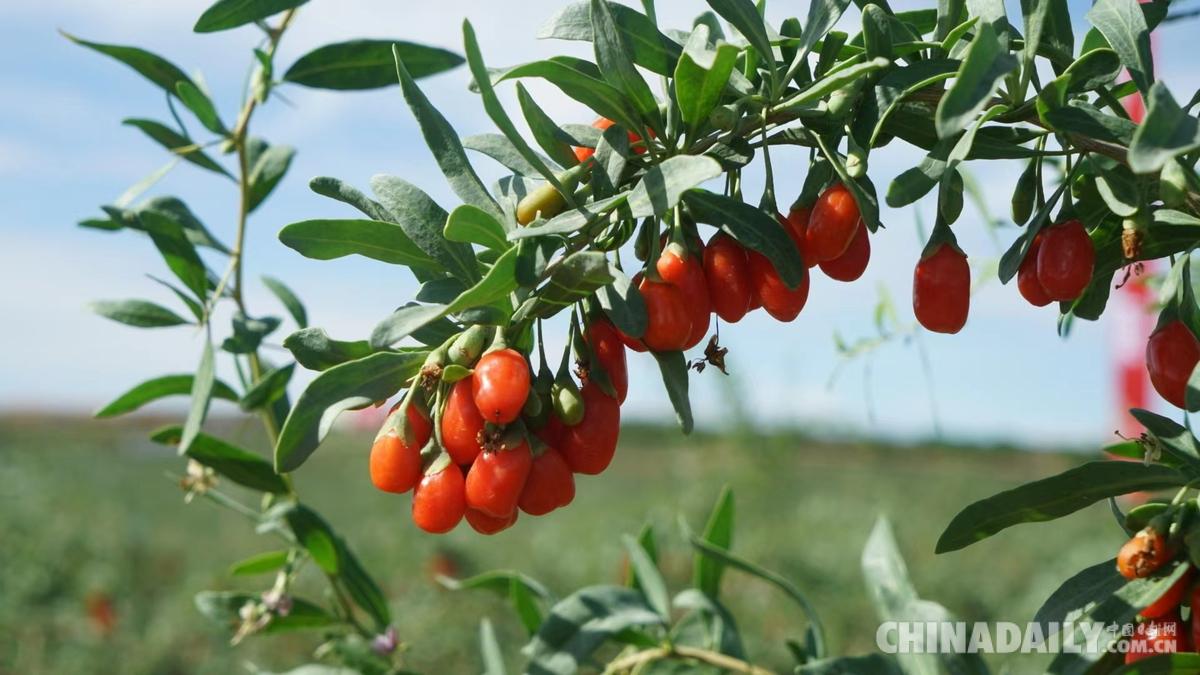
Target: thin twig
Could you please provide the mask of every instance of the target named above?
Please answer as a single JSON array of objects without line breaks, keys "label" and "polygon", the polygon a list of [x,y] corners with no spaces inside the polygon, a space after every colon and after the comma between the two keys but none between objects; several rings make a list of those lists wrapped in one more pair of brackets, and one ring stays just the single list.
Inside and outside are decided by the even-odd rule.
[{"label": "thin twig", "polygon": [[775,675],[774,671],[759,667],[737,658],[708,650],[682,645],[672,645],[639,651],[611,662],[604,671],[604,675],[614,675],[624,672],[628,672],[652,662],[672,658],[691,659],[733,672],[745,675]]}]

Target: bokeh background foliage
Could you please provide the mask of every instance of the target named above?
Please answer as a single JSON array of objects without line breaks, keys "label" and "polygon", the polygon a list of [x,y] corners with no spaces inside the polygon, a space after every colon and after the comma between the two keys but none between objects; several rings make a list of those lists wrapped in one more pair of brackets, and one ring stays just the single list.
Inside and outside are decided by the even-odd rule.
[{"label": "bokeh background foliage", "polygon": [[[366,434],[337,433],[296,478],[308,501],[335,523],[384,587],[401,638],[412,646],[405,659],[417,671],[454,673],[478,671],[477,620],[491,616],[503,644],[521,644],[525,637],[506,600],[485,592],[449,592],[433,581],[436,574],[468,575],[494,569],[521,569],[562,595],[580,586],[623,581],[625,553],[618,534],[635,534],[649,521],[658,532],[666,581],[677,590],[690,580],[692,551],[680,537],[678,518],[699,530],[724,484],[736,493],[735,552],[793,579],[818,608],[837,654],[874,652],[875,617],[856,562],[877,515],[889,513],[918,591],[968,620],[1027,621],[1049,593],[1076,570],[1109,557],[1121,538],[1104,504],[1052,524],[1015,528],[973,548],[935,558],[932,544],[958,507],[982,496],[1057,472],[1081,461],[1077,455],[1031,454],[1012,449],[826,442],[787,433],[765,436],[700,435],[683,440],[673,428],[626,428],[614,465],[602,479],[582,479],[575,504],[551,518],[523,520],[497,538],[482,538],[464,527],[443,538],[420,536],[407,514],[407,503],[364,488]],[[195,612],[191,596],[202,588],[255,590],[264,579],[230,577],[228,563],[273,547],[238,515],[201,500],[185,507],[172,476],[180,467],[172,452],[145,440],[160,419],[101,425],[80,420],[8,417],[0,425],[0,537],[5,553],[0,558],[0,670],[15,673],[232,673],[249,661],[268,671],[284,670],[303,659],[312,642],[306,633],[262,637],[229,648],[228,632]],[[757,580],[732,572],[725,575],[723,597],[740,622],[747,649],[765,665],[784,668],[792,661],[782,642],[801,633],[804,621],[789,599]],[[260,440],[254,426],[216,421],[217,433],[248,446]],[[1026,673],[1038,656],[1012,655],[993,659]],[[112,630],[98,614],[105,599],[112,604]],[[319,580],[308,578],[302,588],[320,589]]]}]

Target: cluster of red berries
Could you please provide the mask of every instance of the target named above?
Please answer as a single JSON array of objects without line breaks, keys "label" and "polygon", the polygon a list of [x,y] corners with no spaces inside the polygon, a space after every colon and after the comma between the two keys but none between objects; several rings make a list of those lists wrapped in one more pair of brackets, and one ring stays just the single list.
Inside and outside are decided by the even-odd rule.
[{"label": "cluster of red berries", "polygon": [[598,361],[589,367],[603,369],[610,392],[588,378],[588,367],[581,367],[583,388],[571,387],[559,397],[574,399],[564,405],[550,403],[546,392],[535,389],[529,361],[523,354],[507,346],[484,353],[465,377],[449,384],[433,383],[433,387],[443,387],[445,395],[436,397],[433,411],[422,410],[419,384],[392,411],[372,446],[369,465],[372,482],[378,489],[393,493],[413,491],[412,516],[416,526],[432,534],[452,531],[464,517],[475,531],[491,535],[512,526],[520,511],[537,517],[569,504],[575,498],[574,474],[599,474],[607,468],[614,455],[619,433],[620,405],[629,389],[625,349],[613,325],[599,318],[592,321],[585,333],[590,352]]},{"label": "cluster of red berries", "polygon": [[[664,236],[661,241],[665,244],[653,268],[656,276],[639,275],[634,278],[644,301],[648,319],[646,331],[640,339],[622,335],[626,345],[637,351],[674,351],[691,349],[706,336],[713,313],[725,322],[736,323],[753,310],[761,308],[778,321],[793,321],[805,306],[810,289],[807,268],[800,284],[792,289],[782,280],[771,261],[764,254],[746,248],[725,232],[717,232],[705,244],[692,232],[673,241]],[[853,197],[843,185],[838,184],[824,190],[811,209],[798,208],[777,219],[809,267],[818,265],[829,277],[841,281],[853,281],[862,275],[870,259],[870,240]]]},{"label": "cluster of red berries", "polygon": [[1094,245],[1081,221],[1071,219],[1053,225],[1038,233],[1034,238],[1018,271],[1018,290],[1027,301],[1038,307],[1046,306],[1053,301],[1072,301],[1081,296],[1091,282],[1095,258]]},{"label": "cluster of red berries", "polygon": [[[1125,662],[1132,663],[1161,653],[1194,651],[1200,643],[1200,585],[1193,586],[1193,571],[1190,567],[1159,598],[1138,613],[1140,620],[1126,647]],[[1140,530],[1122,546],[1117,557],[1117,569],[1122,576],[1131,580],[1150,576],[1176,557],[1177,548],[1152,524]],[[1185,604],[1190,606],[1190,631],[1181,614],[1181,609]]]}]

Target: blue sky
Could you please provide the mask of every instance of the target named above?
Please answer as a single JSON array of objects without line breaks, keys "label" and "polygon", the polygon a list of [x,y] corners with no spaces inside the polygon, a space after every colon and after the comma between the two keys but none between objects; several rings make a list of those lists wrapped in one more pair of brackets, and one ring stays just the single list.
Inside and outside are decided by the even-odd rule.
[{"label": "blue sky", "polygon": [[[139,331],[88,314],[85,305],[90,299],[142,297],[170,301],[143,273],[164,271],[149,242],[135,235],[85,231],[74,226],[166,160],[161,150],[119,121],[127,116],[166,118],[161,93],[124,67],[59,38],[58,27],[93,40],[142,46],[168,57],[186,71],[201,70],[227,120],[233,116],[255,29],[202,36],[189,31],[207,0],[48,1],[0,4],[0,87],[6,103],[0,109],[0,287],[4,347],[0,352],[0,410],[91,410],[143,378],[191,370],[200,350],[199,336],[186,329]],[[929,355],[931,380],[925,377],[917,349],[897,342],[844,367],[835,381],[834,332],[849,340],[873,334],[873,309],[882,287],[893,297],[903,323],[911,322],[911,270],[921,247],[913,209],[884,210],[885,229],[872,238],[872,264],[861,281],[847,286],[815,274],[809,301],[796,323],[778,324],[761,312],[721,331],[734,375],[728,382],[711,370],[693,379],[693,399],[701,425],[719,425],[734,394],[757,421],[904,439],[928,437],[939,425],[948,437],[979,441],[1006,440],[1046,447],[1087,445],[1107,441],[1115,424],[1109,358],[1117,327],[1112,319],[1080,324],[1066,342],[1056,337],[1054,312],[1028,307],[1012,287],[991,283],[974,298],[969,323],[959,336],[918,335]],[[416,289],[407,271],[356,257],[323,263],[304,259],[276,241],[278,229],[291,221],[319,217],[355,217],[348,208],[314,194],[305,185],[313,175],[333,175],[364,188],[375,173],[397,173],[422,187],[448,208],[455,204],[396,88],[348,95],[290,87],[280,90],[293,105],[273,101],[256,120],[258,134],[300,148],[290,173],[268,204],[254,214],[248,240],[250,280],[265,272],[284,279],[306,300],[311,322],[344,339],[358,338]],[[314,0],[302,9],[279,54],[282,67],[316,45],[360,36],[416,40],[461,51],[461,19],[470,16],[490,65],[499,66],[560,53],[587,55],[585,45],[534,40],[537,27],[561,2],[396,3],[379,0]],[[217,232],[231,239],[234,202],[229,183],[184,164],[150,193],[179,195]],[[462,69],[421,82],[462,134],[493,131]],[[1185,37],[1195,23],[1160,30],[1158,76],[1185,100],[1200,84]],[[628,417],[665,419],[670,409],[651,358],[633,357]],[[972,167],[997,216],[1004,216],[1019,167],[1008,162]],[[998,256],[1000,251],[970,207],[955,229],[977,272]],[[881,189],[921,155],[896,143],[872,154],[871,174]],[[553,89],[535,82],[529,88],[555,119],[588,123],[594,116]],[[803,180],[804,156],[798,152],[774,157],[782,202],[791,201]],[[661,24],[686,26],[703,3],[660,2]],[[252,312],[281,312],[260,284],[247,287]],[[774,20],[805,11],[806,4],[774,2],[768,15]],[[477,164],[489,182],[502,173],[482,157]],[[997,232],[1003,246],[1015,235],[1011,226]],[[1088,5],[1072,1],[1079,22]]]}]

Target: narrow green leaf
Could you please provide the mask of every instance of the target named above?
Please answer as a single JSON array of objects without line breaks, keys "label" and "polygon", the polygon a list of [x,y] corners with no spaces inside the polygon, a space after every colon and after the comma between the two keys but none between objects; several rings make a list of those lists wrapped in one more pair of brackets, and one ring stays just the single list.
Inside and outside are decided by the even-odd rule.
[{"label": "narrow green leaf", "polygon": [[474,76],[485,110],[494,123],[509,140],[520,156],[561,193],[570,196],[570,191],[566,189],[555,174],[542,160],[524,139],[504,109],[491,83],[489,72],[483,60],[480,48],[472,26],[468,20],[463,21],[463,40],[469,68]]},{"label": "narrow green leaf", "polygon": [[264,201],[275,188],[286,173],[295,154],[294,148],[282,145],[272,145],[258,155],[252,167],[249,177],[249,208],[252,212]]},{"label": "narrow green leaf", "polygon": [[[493,159],[509,170],[522,176],[535,177],[540,175],[539,171],[523,157],[514,144],[504,134],[486,133],[463,137],[462,142],[465,149],[477,151]],[[541,158],[543,163],[551,161],[547,158]]]},{"label": "narrow green leaf", "polygon": [[198,144],[167,126],[154,120],[135,118],[122,120],[122,124],[137,128],[153,140],[179,157],[195,165],[213,172],[232,178],[231,174],[223,167],[201,150]]},{"label": "narrow green leaf", "polygon": [[439,269],[439,265],[415,244],[400,225],[373,220],[337,220],[319,219],[302,221],[285,226],[279,233],[279,239],[283,244],[309,258],[320,260],[329,260],[355,254],[383,262],[424,269]]},{"label": "narrow green leaf", "polygon": [[1146,118],[1134,133],[1128,155],[1130,166],[1137,173],[1157,173],[1172,158],[1200,149],[1200,120],[1186,113],[1177,103],[1162,83],[1155,83],[1149,93]]},{"label": "narrow green leaf", "polygon": [[634,337],[640,337],[644,334],[648,320],[644,300],[630,278],[614,267],[609,268],[614,279],[612,283],[597,290],[596,294],[599,304],[613,324],[625,334]]},{"label": "narrow green leaf", "polygon": [[[1084,614],[1073,618],[1074,634],[1061,637],[1062,644],[1088,645],[1084,627],[1091,625],[1123,625],[1135,623],[1137,613],[1154,602],[1192,567],[1187,564],[1179,564],[1170,569],[1161,570],[1156,576],[1129,581],[1110,594],[1094,598],[1095,602]],[[1113,654],[1108,648],[1120,638],[1119,632],[1102,632],[1098,637],[1097,652],[1086,649],[1062,651],[1047,667],[1046,672],[1058,675],[1083,675],[1102,671],[1096,667]]]},{"label": "narrow green leaf", "polygon": [[300,329],[307,328],[307,314],[304,306],[294,292],[281,281],[273,277],[265,276],[261,278],[264,284],[281,301]]},{"label": "narrow green leaf", "polygon": [[502,253],[512,247],[502,224],[486,211],[470,205],[460,205],[449,214],[444,227],[445,238],[451,241],[465,243],[474,243]]},{"label": "narrow green leaf", "polygon": [[223,341],[221,346],[223,350],[236,354],[248,354],[257,350],[265,338],[277,329],[281,322],[278,317],[268,316],[256,318],[247,316],[239,310],[234,313],[232,320],[232,334]]},{"label": "narrow green leaf", "polygon": [[640,218],[664,214],[678,204],[684,193],[724,173],[718,161],[708,157],[689,155],[679,155],[667,159],[648,170],[634,188],[628,198],[628,205],[631,210],[631,217]]},{"label": "narrow green leaf", "polygon": [[353,206],[369,218],[373,220],[395,223],[397,219],[394,215],[389,213],[382,205],[368,197],[364,193],[340,180],[332,177],[316,177],[310,181],[309,186],[312,191],[325,196]]},{"label": "narrow green leaf", "polygon": [[868,61],[851,65],[831,73],[788,100],[776,110],[791,111],[803,109],[809,106],[815,102],[872,73],[883,69],[891,65],[891,61],[881,57],[877,57]]},{"label": "narrow green leaf", "polygon": [[359,39],[325,45],[307,53],[289,67],[282,80],[309,87],[336,90],[364,90],[397,85],[394,48],[412,77],[418,79],[450,70],[463,63],[463,57],[445,49],[399,40]]},{"label": "narrow green leaf", "polygon": [[652,352],[658,363],[665,387],[675,411],[677,422],[685,435],[691,433],[694,423],[688,395],[689,370],[686,358],[682,352]]},{"label": "narrow green leaf", "polygon": [[448,589],[456,591],[463,590],[487,590],[504,595],[508,594],[510,585],[515,582],[523,586],[540,600],[553,602],[555,598],[548,588],[535,579],[521,572],[515,571],[498,570],[486,572],[466,579],[457,579],[441,575],[437,576],[437,582]]},{"label": "narrow green leaf", "polygon": [[1097,461],[1084,464],[1057,475],[1020,486],[974,503],[964,509],[951,521],[937,542],[936,553],[942,553],[957,550],[986,538],[1010,526],[1027,522],[1041,522],[1065,516],[1106,498],[1138,491],[1171,488],[1186,484],[1187,478],[1177,470],[1162,466],[1119,461]]},{"label": "narrow green leaf", "polygon": [[1018,66],[1016,58],[1006,50],[1005,44],[990,23],[981,23],[970,45],[956,79],[939,103],[935,113],[935,120],[938,136],[945,138],[963,130],[989,102],[990,98],[1006,75]]},{"label": "narrow green leaf", "polygon": [[697,221],[717,226],[747,248],[761,253],[769,259],[783,281],[791,288],[797,288],[804,279],[806,270],[791,238],[777,220],[758,209],[739,200],[703,190],[693,190],[686,193],[683,198],[691,214]]},{"label": "narrow green leaf", "polygon": [[206,418],[215,384],[215,360],[210,328],[206,327],[206,333],[200,361],[195,372],[192,389],[190,393],[191,403],[188,415],[182,428],[179,444],[179,453],[184,454],[190,453],[193,443],[200,433],[201,428]]},{"label": "narrow green leaf", "polygon": [[1190,429],[1168,418],[1146,410],[1134,408],[1129,412],[1158,442],[1158,449],[1164,456],[1161,461],[1177,466],[1182,470],[1195,476],[1200,476],[1200,449]]},{"label": "narrow green leaf", "polygon": [[228,132],[223,124],[210,97],[190,80],[182,80],[176,84],[176,94],[186,107],[192,112],[205,128],[219,135],[226,135]]},{"label": "narrow green leaf", "polygon": [[465,152],[457,134],[443,115],[435,108],[417,85],[413,76],[405,65],[402,52],[394,46],[393,53],[403,95],[420,127],[426,143],[455,194],[466,203],[479,207],[498,218],[502,217],[501,209],[486,189],[467,158]]},{"label": "narrow green leaf", "polygon": [[[610,11],[634,62],[650,71],[660,75],[669,76],[673,73],[681,51],[679,44],[661,32],[647,16],[626,5],[609,1]],[[570,4],[562,8],[539,29],[538,38],[553,38],[566,40],[593,41],[593,31],[590,2],[585,1]]]},{"label": "narrow green leaf", "polygon": [[[862,553],[861,564],[864,579],[880,622],[902,621],[950,622],[955,618],[941,605],[920,598],[908,577],[908,571],[887,518],[879,518],[874,526]],[[934,675],[945,672],[964,673],[986,673],[987,670],[978,654],[938,653],[934,650],[927,652],[901,653],[896,656],[904,673],[927,673]]]},{"label": "narrow green leaf", "polygon": [[294,372],[295,362],[266,373],[257,383],[252,386],[238,402],[240,407],[246,411],[252,411],[260,409],[272,404],[286,395],[286,388]]},{"label": "narrow green leaf", "polygon": [[275,450],[275,466],[279,472],[293,471],[301,465],[319,445],[331,428],[338,415],[346,410],[364,407],[378,401],[385,400],[407,385],[409,379],[416,374],[425,357],[423,353],[406,353],[380,352],[355,361],[348,362],[329,368],[316,377],[299,397],[283,426]]},{"label": "narrow green leaf", "polygon": [[807,17],[801,34],[798,54],[801,59],[805,58],[817,43],[821,41],[837,22],[849,4],[850,0],[813,0],[809,3]]},{"label": "narrow green leaf", "polygon": [[693,31],[675,68],[673,82],[681,117],[693,134],[708,122],[709,115],[720,99],[735,65],[739,50],[735,46],[722,42],[717,44],[714,50],[708,49],[709,35],[707,27],[702,24]]},{"label": "narrow green leaf", "polygon": [[497,83],[508,79],[534,77],[545,79],[571,98],[583,104],[601,116],[611,119],[629,130],[640,126],[635,115],[629,110],[620,91],[602,79],[595,65],[580,60],[567,57],[555,57],[550,59],[519,65],[493,75],[493,82]]},{"label": "narrow green leaf", "polygon": [[374,327],[370,339],[370,344],[373,349],[380,350],[414,334],[417,330],[446,316],[449,312],[449,306],[442,304],[422,305],[414,303],[410,303],[398,309]]},{"label": "narrow green leaf", "polygon": [[229,572],[230,576],[246,576],[273,572],[283,568],[289,559],[290,550],[284,550],[270,551],[255,555],[237,562],[230,567]]},{"label": "narrow green leaf", "polygon": [[176,95],[176,84],[181,81],[190,81],[189,77],[176,66],[158,55],[137,47],[97,43],[84,40],[60,30],[60,34],[72,42],[99,52],[124,63],[171,95]]},{"label": "narrow green leaf", "polygon": [[799,606],[809,622],[809,628],[815,644],[817,657],[823,656],[826,642],[824,629],[814,608],[795,584],[777,573],[763,568],[693,535],[691,543],[700,553],[713,558],[728,566],[765,581],[782,591]]},{"label": "narrow green leaf", "polygon": [[[442,233],[449,214],[420,189],[397,176],[377,175],[371,178],[371,187],[384,206],[394,217],[414,244],[446,271],[468,284],[474,283],[481,277],[474,253],[469,245],[446,240]],[[498,218],[504,217],[497,210],[481,207],[484,211]]]},{"label": "narrow green leaf", "polygon": [[[194,386],[194,376],[190,374],[178,374],[158,377],[142,382],[119,396],[94,414],[95,418],[110,418],[134,411],[149,403],[169,396],[189,394]],[[228,401],[237,401],[240,397],[230,386],[219,380],[214,380],[213,389],[213,397]]]},{"label": "narrow green leaf", "polygon": [[592,655],[601,645],[623,630],[640,626],[659,625],[663,621],[646,603],[641,593],[631,589],[615,586],[592,586],[580,590],[554,605],[539,631],[523,651],[529,658],[529,671],[536,673],[575,673],[581,665],[589,662]]},{"label": "narrow green leaf", "polygon": [[[607,0],[591,0],[591,18],[593,29],[593,44],[596,61],[605,79],[629,98],[643,120],[649,120],[653,127],[662,128],[658,104],[648,85],[637,70],[631,57],[631,51],[627,46]],[[641,129],[640,124],[632,130]]]},{"label": "narrow green leaf", "polygon": [[[1079,571],[1052,593],[1034,615],[1034,622],[1041,624],[1047,638],[1059,630],[1062,624],[1080,614],[1089,611],[1098,603],[1122,587],[1128,581],[1118,573],[1115,559],[1110,559]],[[1052,632],[1051,627],[1057,624],[1057,629]]]},{"label": "narrow green leaf", "polygon": [[171,217],[157,210],[145,210],[139,212],[137,218],[142,227],[148,234],[170,270],[198,300],[203,301],[208,297],[209,283],[209,272],[180,223]]},{"label": "narrow green leaf", "polygon": [[600,288],[614,281],[607,258],[603,253],[594,251],[580,251],[570,255],[557,266],[545,284],[530,298],[521,307],[513,317],[514,322],[531,317],[546,319],[588,296]]},{"label": "narrow green leaf", "polygon": [[278,13],[295,8],[305,3],[308,0],[218,0],[201,15],[193,29],[196,33],[206,33],[226,30],[265,19]]},{"label": "narrow green leaf", "polygon": [[89,304],[89,308],[99,315],[130,326],[145,328],[168,327],[188,324],[189,322],[172,311],[154,303],[142,300],[122,300],[120,301],[95,301]]},{"label": "narrow green leaf", "polygon": [[634,538],[625,535],[622,540],[629,558],[631,569],[637,581],[637,586],[644,596],[650,607],[667,623],[670,619],[670,602],[665,580],[655,563]]},{"label": "narrow green leaf", "polygon": [[132,212],[124,211],[125,216],[122,221],[126,226],[146,230],[145,225],[140,222],[139,215],[147,211],[153,211],[178,223],[189,240],[196,246],[206,247],[228,255],[230,250],[214,236],[181,199],[170,196],[161,196],[152,198],[137,206]]},{"label": "narrow green leaf", "polygon": [[1104,37],[1120,57],[1137,87],[1145,95],[1149,93],[1151,86],[1154,82],[1153,59],[1148,26],[1142,8],[1136,0],[1097,0],[1087,14],[1088,19]]},{"label": "narrow green leaf", "polygon": [[298,363],[307,369],[320,371],[350,361],[361,359],[374,352],[367,341],[340,341],[331,339],[322,328],[306,328],[291,334],[283,342],[283,346],[290,351]]},{"label": "narrow green leaf", "polygon": [[537,103],[521,82],[516,85],[518,101],[527,124],[537,144],[561,167],[571,167],[579,162],[569,141],[569,137]]},{"label": "narrow green leaf", "polygon": [[904,99],[913,92],[924,89],[954,76],[961,67],[961,61],[945,59],[930,59],[919,61],[906,67],[893,69],[881,77],[875,89],[880,116],[871,136],[871,145],[875,144],[891,114]]},{"label": "narrow green leaf", "polygon": [[[284,495],[289,491],[285,480],[275,473],[270,463],[259,455],[207,434],[198,433],[184,455],[212,469],[230,481],[254,490]],[[184,429],[177,425],[158,430],[150,437],[154,442],[165,445],[181,444]]]},{"label": "narrow green leaf", "polygon": [[[734,526],[734,501],[732,489],[727,484],[722,490],[710,514],[704,530],[701,536],[702,540],[715,547],[728,551],[732,545]],[[726,565],[719,559],[697,552],[694,557],[692,586],[708,597],[717,598],[720,594],[720,582]]]},{"label": "narrow green leaf", "polygon": [[775,58],[764,20],[755,4],[749,0],[707,0],[710,7],[719,15],[735,27],[747,39],[750,44],[758,53],[760,58],[767,66],[769,72],[774,75],[776,68]]}]

